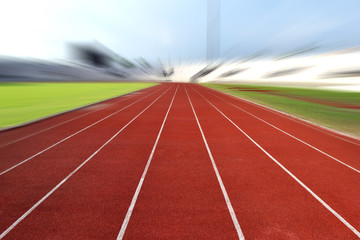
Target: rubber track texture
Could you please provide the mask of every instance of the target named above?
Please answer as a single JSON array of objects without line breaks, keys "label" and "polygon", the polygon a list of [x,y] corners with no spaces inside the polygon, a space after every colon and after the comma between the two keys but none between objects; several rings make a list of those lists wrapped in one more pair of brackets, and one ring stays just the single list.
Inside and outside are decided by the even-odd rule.
[{"label": "rubber track texture", "polygon": [[[162,96],[112,140],[7,234],[3,239],[116,239],[154,145],[170,103],[178,86],[176,95],[156,148],[124,235],[124,239],[239,239],[186,93],[185,88],[193,106],[242,231],[246,239],[359,239],[356,235],[241,132],[211,105],[215,106],[328,204],[356,229],[360,230],[360,175],[352,170],[264,122],[265,121],[354,167],[359,169],[360,146],[315,129],[281,114],[195,84],[167,83],[109,101],[114,104],[7,146],[0,148],[0,165],[2,169],[12,165],[88,125],[147,95],[151,95],[98,124],[58,145],[0,177],[0,232],[4,231],[17,219],[101,146],[120,129],[157,98]],[[85,108],[24,127],[0,133],[1,143],[6,143],[93,110]]]}]

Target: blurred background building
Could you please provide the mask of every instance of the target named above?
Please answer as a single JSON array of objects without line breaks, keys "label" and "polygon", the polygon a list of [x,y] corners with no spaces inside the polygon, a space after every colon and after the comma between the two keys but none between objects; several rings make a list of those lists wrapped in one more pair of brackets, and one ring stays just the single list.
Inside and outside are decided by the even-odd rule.
[{"label": "blurred background building", "polygon": [[330,1],[319,0],[283,1],[252,0],[238,1],[205,0],[195,1],[190,0],[174,1],[166,4],[161,0],[101,0],[82,1],[62,0],[47,1],[3,0],[0,18],[0,27],[2,36],[0,42],[0,81],[120,81],[145,80],[202,82],[210,81],[279,84],[322,86],[359,89],[359,59],[360,31],[358,31],[360,2],[356,0]]}]

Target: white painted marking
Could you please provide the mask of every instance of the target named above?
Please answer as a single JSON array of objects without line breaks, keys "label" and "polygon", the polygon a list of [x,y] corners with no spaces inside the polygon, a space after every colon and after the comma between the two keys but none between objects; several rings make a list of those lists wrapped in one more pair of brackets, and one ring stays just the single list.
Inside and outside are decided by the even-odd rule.
[{"label": "white painted marking", "polygon": [[123,222],[119,233],[117,237],[117,240],[122,240],[124,235],[130,219],[137,200],[139,194],[144,181],[149,167],[156,149],[159,140],[166,121],[171,108],[176,95],[178,89],[178,85],[175,92],[170,104],[160,129],[148,160],[142,175],[135,192],[130,205],[127,212]]},{"label": "white painted marking", "polygon": [[[109,115],[101,119],[82,129],[70,135],[63,139],[48,147],[41,151],[22,161],[7,169],[0,173],[0,176],[6,173],[23,164],[34,158],[39,155],[45,152],[59,144],[82,132],[99,123],[116,114],[117,113],[122,111],[133,105],[138,102],[147,97],[160,90],[160,89],[156,91],[139,99],[136,101]],[[170,89],[169,87],[168,91]]]},{"label": "white painted marking", "polygon": [[308,187],[292,173],[279,162],[270,154],[263,148],[254,140],[229,118],[215,106],[207,99],[197,91],[195,90],[198,94],[202,97],[213,107],[224,117],[241,132],[252,142],[263,152],[281,168],[289,175],[307,191],[317,200],[328,210],[356,235],[356,236],[360,238],[360,232],[357,230],[349,223],[338,213],[333,209],[324,201]]},{"label": "white painted marking", "polygon": [[304,144],[313,149],[330,158],[336,161],[354,171],[358,173],[360,173],[360,170],[357,169],[343,162],[327,153],[302,140],[281,129],[273,125],[257,116],[235,105],[219,97],[212,93],[209,93],[216,97],[231,105],[240,110],[248,114],[265,123],[270,126],[287,135]]},{"label": "white painted marking", "polygon": [[213,167],[216,174],[217,179],[221,188],[226,204],[232,219],[233,223],[238,235],[239,240],[245,240],[245,238],[242,231],[239,223],[234,210],[231,203],[224,185],[220,175],[214,159],[206,139],[194,108],[190,98],[186,89],[185,87],[185,89],[186,93],[189,101],[196,120],[198,126],[202,136],[205,145],[210,159]]},{"label": "white painted marking", "polygon": [[316,130],[321,132],[339,139],[355,145],[360,146],[360,143],[354,142],[350,140],[334,134],[330,132],[333,132],[356,140],[358,139],[354,139],[354,136],[348,136],[345,134],[316,124],[306,120],[302,119],[300,119],[297,117],[281,111],[267,107],[267,106],[245,99],[238,97],[232,95],[228,93],[219,91],[210,88],[206,88],[208,89],[218,93],[220,93],[230,97],[236,100],[244,102],[255,106],[280,116],[305,126]]},{"label": "white painted marking", "polygon": [[163,93],[152,102],[144,109],[138,114],[115,134],[99,148],[81,164],[74,170],[68,175],[59,183],[42,198],[27,211],[19,218],[9,227],[0,235],[0,239],[4,238],[9,232],[13,229],[23,220],[55,191],[62,185],[73,175],[79,170],[89,161],[100,151],[109,143],[120,133],[136,119],[143,113],[151,106],[171,88],[170,86],[164,93]]},{"label": "white painted marking", "polygon": [[[60,126],[64,124],[80,118],[87,115],[111,106],[112,106],[126,99],[124,98],[131,95],[127,95],[123,96],[117,96],[122,98],[118,101],[117,101],[114,103],[101,107],[92,111],[88,112],[84,114],[73,118],[60,123],[44,129],[38,131],[33,133],[17,139],[13,141],[0,145],[0,148],[2,148],[15,143],[21,141],[30,137],[41,133],[54,128]],[[110,100],[112,99],[106,99],[108,100],[101,101],[97,103],[94,104],[97,104],[106,101]],[[148,95],[149,96],[156,92],[160,90],[160,89]],[[91,106],[86,106],[84,107],[80,107],[83,108],[89,107]],[[131,96],[133,95],[132,93]]]}]

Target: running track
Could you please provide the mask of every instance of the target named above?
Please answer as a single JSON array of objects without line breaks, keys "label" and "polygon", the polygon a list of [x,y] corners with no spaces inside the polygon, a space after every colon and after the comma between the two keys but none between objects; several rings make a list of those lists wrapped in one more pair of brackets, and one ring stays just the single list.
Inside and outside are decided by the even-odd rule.
[{"label": "running track", "polygon": [[360,141],[335,133],[252,103],[194,84],[167,83],[156,86],[16,129],[0,133],[0,239],[344,239],[360,239]]}]

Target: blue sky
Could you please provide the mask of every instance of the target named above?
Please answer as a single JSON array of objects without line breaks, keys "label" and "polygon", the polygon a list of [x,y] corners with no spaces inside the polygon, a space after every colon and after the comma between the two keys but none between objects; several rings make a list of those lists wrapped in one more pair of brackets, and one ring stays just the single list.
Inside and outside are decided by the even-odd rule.
[{"label": "blue sky", "polygon": [[[129,58],[143,57],[156,62],[158,58],[173,61],[195,59],[204,59],[206,55],[206,8],[207,0],[30,0],[2,0],[0,19],[1,36],[0,41],[0,55],[27,56],[48,59],[65,58],[65,42],[90,42],[96,40],[104,44],[118,53]],[[246,56],[262,51],[272,55],[282,54],[306,45],[317,46],[319,51],[324,51],[349,47],[360,45],[360,33],[359,26],[360,20],[360,0],[339,0],[335,1],[315,0],[222,0],[221,7],[221,56],[232,57]]]}]

